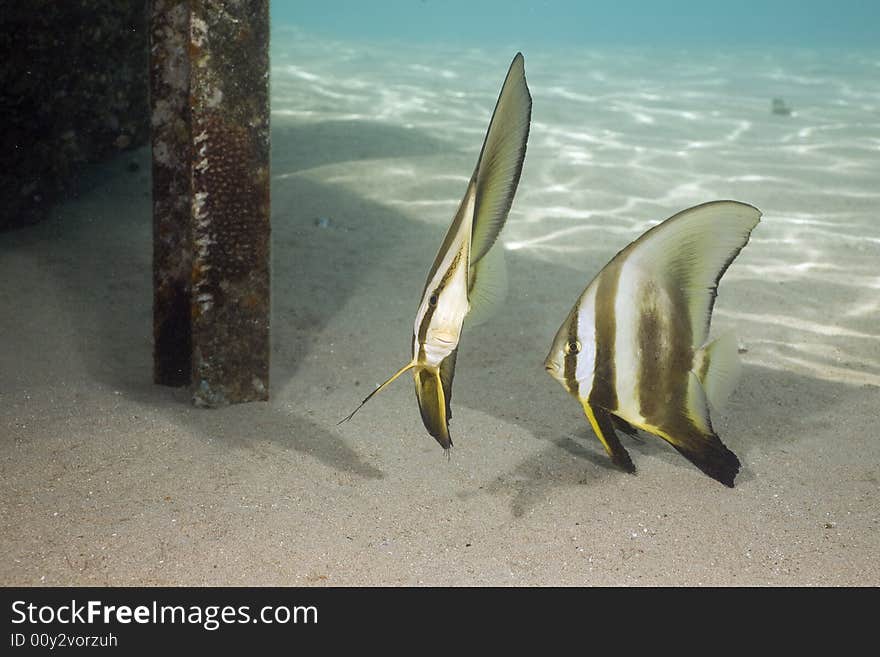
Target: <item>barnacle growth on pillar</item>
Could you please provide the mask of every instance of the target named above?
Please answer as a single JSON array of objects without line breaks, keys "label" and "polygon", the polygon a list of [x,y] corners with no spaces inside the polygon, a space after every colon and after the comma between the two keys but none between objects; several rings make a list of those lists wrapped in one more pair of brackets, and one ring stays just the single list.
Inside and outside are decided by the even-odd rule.
[{"label": "barnacle growth on pillar", "polygon": [[153,5],[152,85],[154,173],[154,366],[156,382],[172,385],[191,384],[195,405],[219,406],[231,403],[267,399],[269,383],[269,276],[270,198],[268,66],[268,0],[245,0],[234,3],[158,0]]}]

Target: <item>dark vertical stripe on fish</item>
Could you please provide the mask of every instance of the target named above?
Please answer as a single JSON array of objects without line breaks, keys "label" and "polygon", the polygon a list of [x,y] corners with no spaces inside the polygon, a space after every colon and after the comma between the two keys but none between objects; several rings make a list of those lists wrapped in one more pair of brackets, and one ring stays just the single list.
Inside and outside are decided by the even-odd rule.
[{"label": "dark vertical stripe on fish", "polygon": [[658,409],[662,409],[668,402],[665,398],[667,392],[664,382],[664,367],[666,354],[661,353],[663,322],[656,304],[656,287],[649,281],[643,290],[639,290],[642,297],[636,300],[639,305],[637,335],[639,354],[636,381],[640,414],[650,422],[655,423],[659,420]]},{"label": "dark vertical stripe on fish", "polygon": [[690,425],[687,398],[689,372],[693,364],[692,327],[687,295],[683,286],[684,281],[672,280],[663,287],[670,294],[667,300],[654,283],[646,284],[639,300],[641,317],[638,329],[638,340],[641,354],[638,381],[638,397],[641,414],[649,423],[662,428],[684,430],[686,425]]},{"label": "dark vertical stripe on fish", "polygon": [[[564,378],[566,387],[569,393],[579,396],[579,386],[576,376],[577,364],[579,353],[575,351],[568,350],[564,356]],[[579,344],[578,331],[578,317],[579,313],[576,308],[571,314],[568,324],[567,335],[567,345]]]},{"label": "dark vertical stripe on fish", "polygon": [[593,405],[613,412],[619,406],[615,382],[616,372],[615,362],[617,325],[615,311],[615,303],[621,271],[621,264],[612,262],[611,266],[606,267],[599,279],[595,301],[595,332],[596,352],[593,383],[589,401]]}]

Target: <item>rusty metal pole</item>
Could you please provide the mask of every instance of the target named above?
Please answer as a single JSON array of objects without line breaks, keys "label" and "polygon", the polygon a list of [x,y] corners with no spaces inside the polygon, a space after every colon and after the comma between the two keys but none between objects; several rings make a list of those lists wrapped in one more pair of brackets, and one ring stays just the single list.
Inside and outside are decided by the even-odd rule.
[{"label": "rusty metal pole", "polygon": [[269,25],[268,0],[153,0],[151,20],[151,75],[153,143],[154,245],[154,379],[159,384],[192,386],[194,404],[209,407],[268,398],[270,293],[269,272],[270,203],[268,61]]}]

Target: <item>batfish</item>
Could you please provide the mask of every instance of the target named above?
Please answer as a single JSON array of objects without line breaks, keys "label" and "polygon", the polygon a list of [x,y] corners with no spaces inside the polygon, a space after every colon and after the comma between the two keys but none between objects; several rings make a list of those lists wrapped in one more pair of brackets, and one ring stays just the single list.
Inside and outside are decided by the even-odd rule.
[{"label": "batfish", "polygon": [[525,78],[523,56],[518,52],[512,62],[503,85],[474,171],[468,183],[465,193],[429,272],[414,323],[411,361],[374,390],[343,422],[351,418],[365,403],[405,372],[413,370],[417,400],[424,426],[445,450],[453,445],[449,429],[453,380],[458,348],[465,316],[471,326],[489,316],[502,300],[507,289],[502,248],[493,248],[506,220],[520,179],[529,131],[532,101]]},{"label": "batfish", "polygon": [[617,254],[587,286],[554,338],[544,366],[551,376],[579,400],[593,430],[614,463],[629,472],[636,472],[631,458],[616,436],[616,429],[634,435],[640,429],[663,438],[707,475],[732,488],[741,463],[720,440],[710,421],[710,406],[720,406],[734,385],[738,366],[737,341],[729,335],[707,342],[718,281],[747,242],[762,213],[754,206],[734,201],[715,201],[689,208],[654,226]]}]

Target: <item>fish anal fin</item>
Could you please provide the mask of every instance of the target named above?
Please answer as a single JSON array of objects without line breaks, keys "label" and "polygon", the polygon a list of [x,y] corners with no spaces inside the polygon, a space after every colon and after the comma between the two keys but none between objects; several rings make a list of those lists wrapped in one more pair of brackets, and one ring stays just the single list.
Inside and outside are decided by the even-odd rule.
[{"label": "fish anal fin", "polygon": [[615,432],[611,414],[602,408],[591,406],[587,401],[581,401],[586,416],[589,421],[594,432],[615,464],[622,469],[629,473],[635,473],[636,469],[627,451],[622,445]]},{"label": "fish anal fin", "polygon": [[507,274],[502,245],[498,244],[489,251],[483,259],[472,265],[469,271],[468,291],[469,311],[466,320],[469,326],[477,326],[492,317],[504,304],[507,291]]},{"label": "fish anal fin", "polygon": [[418,368],[415,373],[415,390],[422,419],[426,429],[444,449],[448,449],[453,445],[448,429],[447,406],[439,371],[432,368]]},{"label": "fish anal fin", "polygon": [[638,428],[661,438],[667,442],[703,472],[724,485],[732,488],[741,464],[737,456],[725,446],[711,427],[705,430],[698,427],[691,418],[683,414],[670,422],[670,426],[659,427],[648,424],[635,423]]},{"label": "fish anal fin", "polygon": [[705,433],[692,429],[688,431],[680,431],[673,435],[659,430],[651,431],[672,445],[675,449],[689,460],[704,473],[728,487],[734,488],[734,480],[740,469],[740,462],[737,456],[723,444],[715,432]]}]

